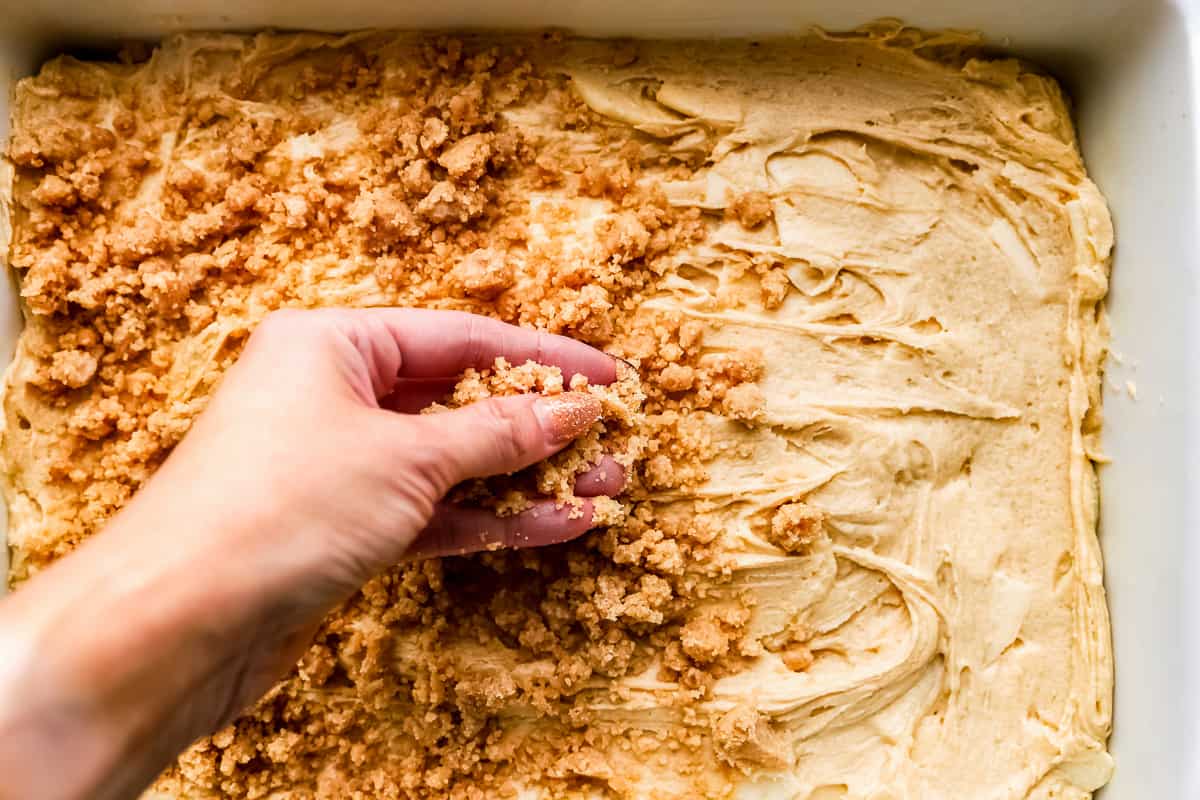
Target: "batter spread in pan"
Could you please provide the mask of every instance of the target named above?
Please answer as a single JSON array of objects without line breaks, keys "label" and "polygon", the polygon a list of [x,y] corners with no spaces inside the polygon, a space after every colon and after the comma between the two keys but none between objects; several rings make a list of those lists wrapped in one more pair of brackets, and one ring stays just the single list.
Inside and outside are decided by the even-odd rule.
[{"label": "batter spread in pan", "polygon": [[[410,34],[182,36],[116,64],[57,59],[16,88],[9,260],[17,273],[27,321],[6,385],[2,447],[14,587],[104,525],[178,442],[259,319],[275,307],[394,304],[463,309],[578,337],[634,364],[584,448],[533,476],[551,489],[615,441],[631,478],[597,530],[570,545],[399,565],[330,616],[296,669],[235,724],[196,744],[156,785],[161,797],[478,798],[490,797],[1085,798],[1107,780],[1112,664],[1097,537],[1094,471],[1111,226],[1103,198],[1086,175],[1059,85],[1027,64],[986,53],[970,37],[887,26],[770,42],[600,42],[545,36],[444,38]],[[450,404],[497,392],[562,389],[563,377],[524,364],[466,375]],[[503,487],[491,483],[462,489],[504,505]]]}]

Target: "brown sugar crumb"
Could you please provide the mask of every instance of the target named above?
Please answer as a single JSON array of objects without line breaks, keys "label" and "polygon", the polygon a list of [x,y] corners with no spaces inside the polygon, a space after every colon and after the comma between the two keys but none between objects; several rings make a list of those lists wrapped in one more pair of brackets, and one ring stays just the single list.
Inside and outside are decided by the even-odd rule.
[{"label": "brown sugar crumb", "polygon": [[758,420],[763,406],[762,396],[758,388],[751,385],[763,375],[762,354],[754,350],[741,350],[709,355],[702,353],[701,336],[694,321],[678,322],[659,321],[647,331],[638,332],[634,354],[642,360],[643,368],[653,374],[647,388],[648,410],[663,409],[690,411],[714,409],[747,422]]},{"label": "brown sugar crumb", "polygon": [[600,496],[592,499],[592,520],[593,526],[598,528],[612,526],[624,521],[627,511],[625,506],[616,499],[606,496]]},{"label": "brown sugar crumb", "polygon": [[824,513],[803,503],[795,502],[780,506],[772,518],[767,538],[773,545],[792,555],[805,553],[815,541],[824,534]]},{"label": "brown sugar crumb", "polygon": [[750,707],[745,705],[736,707],[719,718],[714,725],[714,741],[718,757],[733,767],[748,774],[756,768],[781,769],[790,766],[795,760],[785,739],[772,729],[766,718]]},{"label": "brown sugar crumb", "polygon": [[82,387],[91,381],[96,373],[98,365],[97,358],[91,353],[79,350],[63,350],[54,353],[52,359],[49,371],[50,378],[63,386],[74,389]]},{"label": "brown sugar crumb", "polygon": [[794,621],[778,632],[762,638],[759,643],[764,650],[777,655],[785,667],[794,672],[805,672],[815,663],[815,655],[810,647],[812,632],[804,625],[798,621]]},{"label": "brown sugar crumb", "polygon": [[457,180],[475,180],[482,176],[492,152],[491,143],[493,135],[485,133],[477,133],[461,138],[441,153],[437,160],[438,164],[446,169],[451,178]]},{"label": "brown sugar crumb", "polygon": [[681,630],[681,642],[684,652],[693,660],[702,664],[709,663],[729,652],[731,638],[717,621],[709,617],[701,616],[687,623]]},{"label": "brown sugar crumb", "polygon": [[434,152],[446,142],[449,135],[449,127],[438,117],[429,117],[424,122],[420,138],[420,145],[423,151],[427,153]]},{"label": "brown sugar crumb", "polygon": [[486,199],[474,188],[460,189],[449,181],[441,181],[434,184],[426,196],[419,200],[415,208],[416,215],[436,225],[450,223],[466,223],[482,214]]},{"label": "brown sugar crumb", "polygon": [[158,313],[165,319],[174,319],[181,315],[192,291],[204,276],[204,259],[193,257],[185,257],[174,262],[160,257],[152,257],[142,262],[138,267],[138,274],[142,282],[141,296],[154,305]]},{"label": "brown sugar crumb", "polygon": [[647,426],[652,433],[647,442],[644,462],[641,466],[643,480],[647,488],[653,490],[674,489],[697,485],[708,477],[704,462],[711,456],[713,449],[710,430],[701,417],[692,413],[670,410],[660,414],[647,416]]},{"label": "brown sugar crumb", "polygon": [[780,269],[772,269],[761,277],[761,292],[763,307],[769,310],[778,308],[791,290],[791,282],[784,270]]},{"label": "brown sugar crumb", "polygon": [[502,710],[518,694],[518,686],[511,674],[503,670],[482,667],[472,671],[468,671],[455,683],[454,690],[457,705],[466,712],[478,716],[485,716]]},{"label": "brown sugar crumb", "polygon": [[758,386],[748,383],[744,383],[732,387],[726,392],[723,405],[726,413],[729,417],[742,421],[752,421],[762,417],[765,401],[764,395]]},{"label": "brown sugar crumb", "polygon": [[770,198],[765,192],[747,192],[734,197],[727,206],[726,213],[747,229],[756,229],[766,223],[773,215]]},{"label": "brown sugar crumb", "polygon": [[449,276],[450,283],[465,295],[479,299],[491,299],[514,285],[516,275],[514,267],[508,261],[504,254],[488,248],[480,248],[467,255],[454,267]]},{"label": "brown sugar crumb", "polygon": [[77,198],[75,189],[71,184],[54,174],[49,174],[44,177],[32,194],[34,200],[50,206],[68,207],[74,204]]},{"label": "brown sugar crumb", "polygon": [[814,662],[814,656],[811,650],[803,643],[793,643],[780,653],[781,659],[786,667],[795,672],[802,672],[807,670]]},{"label": "brown sugar crumb", "polygon": [[666,392],[682,392],[691,389],[695,381],[695,369],[691,366],[680,364],[670,364],[660,373],[659,383]]},{"label": "brown sugar crumb", "polygon": [[631,212],[623,212],[618,215],[600,220],[596,225],[596,235],[602,246],[611,259],[621,263],[644,256],[651,242],[651,234],[637,216]]}]

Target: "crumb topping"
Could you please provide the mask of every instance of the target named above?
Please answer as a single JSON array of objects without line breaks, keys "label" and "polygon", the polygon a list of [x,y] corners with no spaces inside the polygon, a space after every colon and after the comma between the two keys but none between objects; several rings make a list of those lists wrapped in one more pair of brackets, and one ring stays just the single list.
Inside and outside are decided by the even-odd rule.
[{"label": "crumb topping", "polygon": [[816,540],[824,535],[824,514],[818,510],[798,501],[779,506],[772,518],[767,538],[773,545],[790,554],[799,554],[805,552]]},{"label": "crumb topping", "polygon": [[[748,415],[757,400],[742,389],[762,371],[754,353],[702,357],[703,323],[641,309],[641,300],[664,279],[673,253],[702,240],[707,226],[698,210],[670,204],[646,164],[647,152],[581,103],[564,75],[536,70],[519,46],[442,39],[404,40],[382,35],[289,53],[282,38],[226,39],[198,52],[179,40],[131,67],[91,71],[67,59],[51,62],[24,90],[50,94],[53,103],[25,102],[8,154],[18,168],[13,262],[30,317],[6,412],[28,422],[8,431],[9,449],[37,439],[47,466],[25,464],[16,481],[52,509],[50,524],[16,538],[11,582],[18,583],[98,529],[130,497],[179,441],[259,319],[277,307],[334,304],[394,304],[463,309],[579,338],[629,360],[613,387],[566,385],[559,371],[530,363],[467,371],[442,409],[514,392],[588,391],[601,401],[604,418],[570,448],[514,477],[459,486],[453,498],[516,514],[537,494],[572,502],[573,479],[608,454],[628,473],[622,498],[594,500],[597,529],[580,541],[542,551],[501,552],[401,566],[377,578],[329,618],[294,672],[243,719],[193,747],[161,781],[175,791],[255,798],[285,788],[324,796],[425,797],[503,795],[532,762],[565,787],[579,780],[571,769],[549,769],[566,757],[596,762],[601,741],[632,735],[620,725],[588,724],[607,684],[656,663],[681,703],[703,695],[746,621],[697,610],[712,583],[729,581],[716,532],[685,503],[661,504],[653,494],[699,484],[712,449],[699,411],[726,406]],[[270,69],[184,69],[226,51],[247,63],[258,57]],[[533,714],[562,735],[521,737],[510,730],[512,717]],[[549,124],[521,125],[517,108],[541,109]],[[581,159],[571,146],[581,136],[595,144],[597,158]],[[579,213],[593,208],[604,212],[579,237]],[[554,186],[553,202],[529,199]]]}]

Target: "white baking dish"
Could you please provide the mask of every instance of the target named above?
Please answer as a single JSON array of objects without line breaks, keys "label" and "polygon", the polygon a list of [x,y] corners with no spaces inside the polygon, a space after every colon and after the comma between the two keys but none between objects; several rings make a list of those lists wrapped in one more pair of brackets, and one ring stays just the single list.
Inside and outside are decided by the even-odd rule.
[{"label": "white baking dish", "polygon": [[[1114,461],[1102,470],[1102,535],[1115,639],[1117,682],[1113,750],[1118,768],[1103,800],[1178,800],[1200,798],[1200,580],[1193,580],[1200,558],[1200,438],[1200,355],[1200,252],[1197,247],[1197,87],[1200,70],[1194,50],[1200,8],[1188,0],[818,0],[602,0],[479,2],[452,0],[420,5],[367,0],[244,0],[236,5],[202,0],[44,0],[38,4],[8,0],[0,11],[0,85],[33,70],[41,59],[71,45],[110,43],[119,37],[158,37],[177,30],[227,28],[480,27],[484,28],[561,27],[592,35],[689,36],[767,35],[800,32],[813,23],[840,29],[884,16],[898,16],[919,26],[981,29],[998,44],[1045,64],[1062,79],[1076,100],[1081,139],[1089,170],[1110,201],[1116,222],[1117,244],[1110,308],[1114,338],[1106,385],[1106,449]],[[0,352],[9,357],[19,321],[10,283],[0,281]],[[7,91],[0,94],[0,140],[8,130]]]}]

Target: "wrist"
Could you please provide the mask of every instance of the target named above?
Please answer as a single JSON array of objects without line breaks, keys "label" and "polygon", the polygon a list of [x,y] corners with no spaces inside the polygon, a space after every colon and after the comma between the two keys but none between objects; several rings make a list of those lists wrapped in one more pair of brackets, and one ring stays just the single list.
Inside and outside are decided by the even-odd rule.
[{"label": "wrist", "polygon": [[205,706],[205,684],[231,653],[219,615],[226,603],[219,588],[197,579],[196,569],[149,553],[137,554],[119,520],[68,558],[35,577],[0,606],[0,773],[5,776],[0,798],[98,798],[135,796],[183,748],[223,712]]}]

